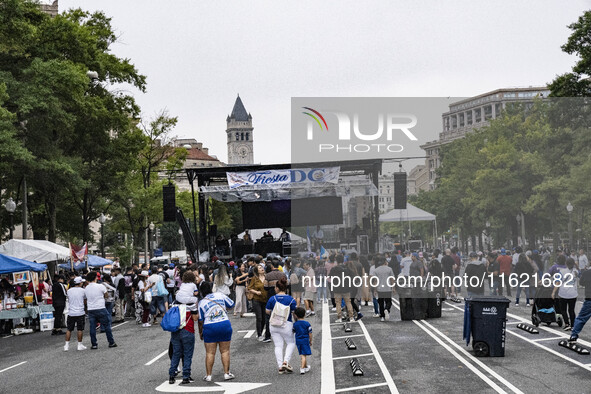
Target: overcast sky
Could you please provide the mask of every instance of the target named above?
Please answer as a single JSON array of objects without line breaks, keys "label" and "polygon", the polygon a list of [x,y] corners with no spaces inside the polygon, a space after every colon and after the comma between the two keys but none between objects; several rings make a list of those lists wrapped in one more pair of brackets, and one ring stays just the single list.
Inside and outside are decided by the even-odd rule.
[{"label": "overcast sky", "polygon": [[[437,1],[433,0],[377,1],[241,1],[59,0],[60,12],[77,6],[90,11],[101,10],[110,17],[120,40],[112,49],[120,57],[129,58],[147,78],[147,93],[133,92],[146,117],[152,117],[164,108],[180,119],[175,134],[180,137],[197,139],[210,149],[210,153],[226,162],[225,120],[239,92],[246,108],[253,116],[255,161],[264,164],[288,162],[290,157],[290,99],[295,96],[334,97],[472,96],[499,88],[537,86],[550,82],[556,75],[570,70],[576,59],[560,51],[570,32],[566,26],[576,20],[591,5],[590,1]],[[433,130],[433,141],[441,130]]]}]

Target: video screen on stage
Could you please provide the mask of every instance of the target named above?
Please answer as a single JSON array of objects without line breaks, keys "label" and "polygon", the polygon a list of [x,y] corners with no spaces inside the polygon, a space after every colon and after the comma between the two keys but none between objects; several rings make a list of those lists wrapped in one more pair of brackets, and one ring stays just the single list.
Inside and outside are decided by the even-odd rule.
[{"label": "video screen on stage", "polygon": [[262,202],[242,203],[243,227],[249,228],[284,227],[335,224],[341,224],[343,221],[342,208],[342,202],[340,197],[319,197],[315,198],[290,200],[281,200],[266,202]]}]

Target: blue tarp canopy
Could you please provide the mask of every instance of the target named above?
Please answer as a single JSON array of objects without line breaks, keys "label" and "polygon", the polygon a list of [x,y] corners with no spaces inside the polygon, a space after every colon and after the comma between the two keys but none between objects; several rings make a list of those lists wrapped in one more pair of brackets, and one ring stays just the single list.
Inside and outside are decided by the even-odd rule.
[{"label": "blue tarp canopy", "polygon": [[1,254],[0,255],[0,274],[15,273],[13,272],[31,271],[42,272],[46,270],[47,266],[43,264],[36,263],[21,259]]},{"label": "blue tarp canopy", "polygon": [[[88,267],[101,267],[113,263],[111,260],[103,258],[99,256],[95,255],[88,255]],[[85,268],[85,262],[77,262],[74,266],[74,270],[79,270]],[[71,269],[71,263],[66,263],[64,264],[60,264],[59,267],[65,269]]]}]

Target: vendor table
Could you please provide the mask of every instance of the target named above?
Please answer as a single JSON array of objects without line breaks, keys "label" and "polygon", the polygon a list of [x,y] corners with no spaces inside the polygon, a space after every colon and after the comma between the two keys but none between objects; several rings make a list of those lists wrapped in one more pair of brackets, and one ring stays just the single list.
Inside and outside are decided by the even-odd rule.
[{"label": "vendor table", "polygon": [[0,320],[4,320],[20,318],[32,318],[34,319],[38,317],[40,313],[47,312],[53,312],[54,310],[53,305],[40,305],[36,306],[28,306],[25,308],[20,308],[8,310],[4,310],[0,311]]}]

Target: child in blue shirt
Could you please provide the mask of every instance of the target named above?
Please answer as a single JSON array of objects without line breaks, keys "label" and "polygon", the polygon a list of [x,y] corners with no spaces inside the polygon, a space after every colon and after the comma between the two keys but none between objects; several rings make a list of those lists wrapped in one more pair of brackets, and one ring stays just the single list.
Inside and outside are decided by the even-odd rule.
[{"label": "child in blue shirt", "polygon": [[300,373],[304,374],[310,370],[310,367],[307,363],[307,356],[311,355],[312,337],[312,328],[309,322],[304,320],[306,309],[299,307],[295,309],[294,313],[296,320],[293,324],[293,331],[295,334],[296,345],[301,358],[301,364]]}]

